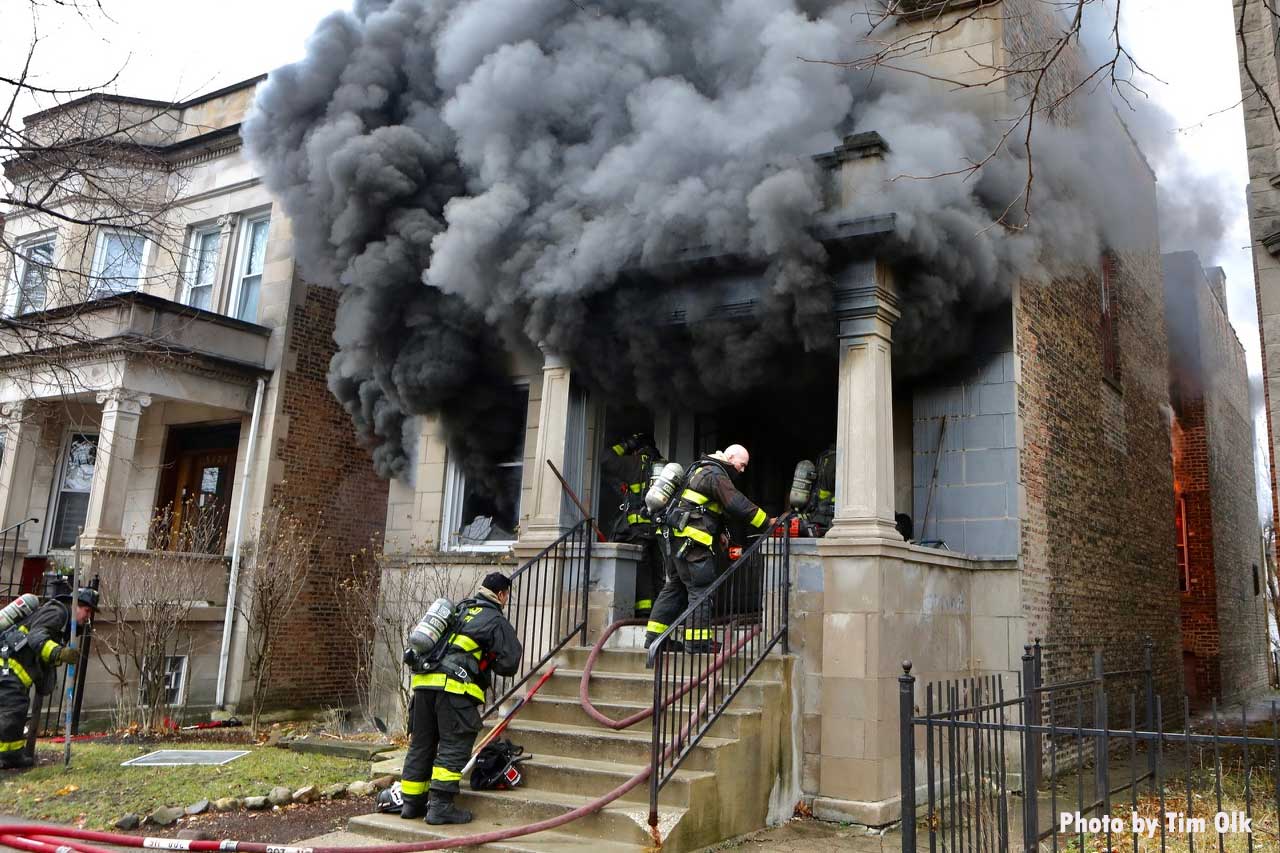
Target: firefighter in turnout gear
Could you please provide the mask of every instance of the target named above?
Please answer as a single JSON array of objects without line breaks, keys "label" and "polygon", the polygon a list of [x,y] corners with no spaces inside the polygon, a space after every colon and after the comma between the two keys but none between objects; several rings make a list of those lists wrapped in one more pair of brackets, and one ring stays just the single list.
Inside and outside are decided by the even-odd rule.
[{"label": "firefighter in turnout gear", "polygon": [[[734,444],[722,451],[704,456],[694,463],[686,475],[684,487],[665,514],[663,540],[668,555],[665,583],[652,611],[646,632],[646,649],[686,608],[690,600],[702,594],[715,581],[719,556],[726,544],[725,517],[740,520],[759,531],[774,521],[735,487],[734,481],[746,468],[750,456],[744,447]],[[693,615],[692,624],[684,630],[683,650],[694,653],[714,651],[712,623],[713,605],[709,600]]]},{"label": "firefighter in turnout gear", "polygon": [[517,673],[523,650],[514,628],[502,613],[510,597],[511,580],[496,571],[487,575],[473,597],[458,604],[458,629],[447,638],[448,651],[429,671],[412,675],[411,740],[403,768],[401,787],[404,801],[400,817],[410,819],[425,816],[429,825],[470,823],[471,813],[452,804],[476,737],[481,728],[480,710],[492,673],[508,677]]},{"label": "firefighter in turnout gear", "polygon": [[634,611],[637,618],[646,618],[650,613],[656,596],[662,585],[663,561],[655,525],[645,504],[645,498],[654,465],[666,463],[649,433],[637,433],[611,446],[611,453],[603,462],[604,471],[614,489],[622,498],[617,518],[610,532],[611,541],[635,544],[642,548],[637,568]]},{"label": "firefighter in turnout gear", "polygon": [[819,456],[816,462],[816,477],[813,484],[809,500],[802,515],[811,527],[812,535],[821,536],[831,527],[834,517],[836,467],[835,466],[836,448],[833,444]]},{"label": "firefighter in turnout gear", "polygon": [[8,769],[32,766],[32,757],[26,753],[25,729],[30,703],[30,690],[34,686],[41,695],[49,695],[56,688],[56,667],[60,664],[79,663],[80,649],[65,644],[72,606],[77,626],[83,626],[90,620],[99,603],[98,590],[82,587],[73,598],[69,593],[47,601],[19,624],[0,634],[0,767]]}]

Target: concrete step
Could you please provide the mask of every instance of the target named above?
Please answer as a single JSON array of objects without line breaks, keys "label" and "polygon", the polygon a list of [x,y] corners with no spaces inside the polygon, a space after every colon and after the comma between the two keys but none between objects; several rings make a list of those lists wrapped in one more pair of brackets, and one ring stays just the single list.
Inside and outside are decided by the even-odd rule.
[{"label": "concrete step", "polygon": [[[602,652],[594,668],[593,675],[607,673],[652,674],[652,670],[646,669],[647,653],[644,649],[624,649],[606,648]],[[580,671],[584,668],[591,649],[586,647],[571,647],[563,650],[558,657],[562,660],[564,667]],[[782,672],[783,660],[781,656],[771,654],[760,665],[754,677],[769,680],[779,680]]]},{"label": "concrete step", "polygon": [[[532,789],[556,791],[588,797],[600,796],[615,789],[646,769],[647,765],[633,765],[577,757],[537,755],[521,764],[525,774],[524,785]],[[686,770],[682,766],[661,790],[659,802],[665,806],[688,807],[693,803],[704,803],[714,798],[716,793],[716,774],[701,770]],[[649,786],[647,780],[623,795],[622,802],[649,803]]]},{"label": "concrete step", "polygon": [[[617,732],[597,727],[593,728],[541,721],[524,721],[517,718],[503,734],[524,748],[526,752],[549,759],[559,756],[574,757],[589,757],[593,760],[618,763],[635,766],[648,765],[651,755],[651,731],[625,731]],[[706,736],[695,746],[681,766],[691,770],[716,770],[716,753],[735,744],[737,740]]]},{"label": "concrete step", "polygon": [[[652,673],[639,674],[634,673],[592,672],[589,693],[590,697],[613,702],[652,704],[654,689]],[[782,688],[781,682],[764,679],[758,673],[744,685],[734,702],[734,706],[741,709],[759,708],[771,690],[779,692]],[[581,670],[566,668],[557,670],[537,696],[547,695],[577,697],[582,674]]]},{"label": "concrete step", "polygon": [[[509,828],[517,823],[505,817],[498,819],[478,819],[469,824],[458,826],[431,826],[420,820],[406,821],[395,815],[372,814],[352,818],[349,822],[348,831],[321,837],[314,846],[361,846],[385,843],[389,840],[409,843],[468,836]],[[630,853],[641,853],[647,845],[573,835],[573,823],[558,831],[545,831],[485,845],[477,849],[515,853]]]},{"label": "concrete step", "polygon": [[[504,827],[522,826],[562,815],[593,802],[597,797],[522,788],[511,791],[491,791],[475,792],[464,788],[456,801],[459,806],[472,811],[477,821]],[[566,827],[566,833],[578,838],[596,841],[613,841],[642,845],[648,841],[647,823],[648,805],[629,801],[612,803],[597,811],[578,818]],[[362,832],[371,822],[373,830],[380,832],[391,831],[409,840],[442,830],[418,820],[408,821],[395,816],[374,815],[352,818],[347,827],[353,831]],[[664,811],[664,818],[674,825],[683,814],[683,809],[668,807]],[[461,833],[450,834],[474,834],[474,829]]]},{"label": "concrete step", "polygon": [[[599,727],[598,723],[586,713],[577,697],[545,695],[540,693],[522,709],[518,719],[554,722],[590,727]],[[733,738],[739,737],[748,727],[751,720],[759,716],[760,710],[739,707],[735,700],[714,725],[710,733],[718,737]],[[604,701],[593,697],[593,705],[604,715],[615,720],[621,720],[649,707],[651,703]],[[652,725],[651,718],[637,722],[629,731],[648,731]]]}]

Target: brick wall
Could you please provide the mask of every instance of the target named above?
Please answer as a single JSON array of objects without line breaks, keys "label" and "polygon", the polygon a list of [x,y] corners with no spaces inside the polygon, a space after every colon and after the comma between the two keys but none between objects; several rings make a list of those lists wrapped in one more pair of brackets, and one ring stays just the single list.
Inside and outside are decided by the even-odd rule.
[{"label": "brick wall", "polygon": [[281,480],[273,486],[271,499],[306,519],[320,518],[321,537],[313,551],[307,582],[285,628],[285,637],[276,662],[271,702],[274,706],[334,705],[351,699],[355,692],[354,640],[341,632],[334,582],[350,570],[349,556],[380,535],[386,518],[388,483],[375,475],[368,453],[357,443],[350,419],[328,390],[326,378],[330,359],[335,350],[332,334],[339,294],[336,290],[299,283],[303,295],[292,308],[281,412],[288,418],[288,427],[273,454],[283,473]]},{"label": "brick wall", "polygon": [[1023,597],[1030,635],[1046,638],[1047,678],[1073,677],[1087,672],[1091,650],[1103,647],[1108,669],[1140,666],[1144,634],[1154,638],[1157,691],[1166,696],[1179,696],[1182,688],[1179,597],[1174,558],[1173,489],[1168,419],[1167,359],[1159,259],[1152,254],[1121,253],[1116,298],[1121,383],[1117,386],[1104,379],[1099,332],[1101,315],[1099,270],[1089,271],[1075,278],[1023,282],[1015,295],[1015,327],[1019,366],[1020,472],[1023,500],[1022,529]]},{"label": "brick wall", "polygon": [[1219,661],[1220,635],[1214,561],[1213,498],[1210,487],[1208,439],[1203,399],[1197,398],[1178,406],[1176,426],[1173,433],[1175,492],[1184,501],[1187,548],[1187,590],[1181,597],[1181,605],[1185,675],[1189,679],[1186,688],[1194,703],[1200,703],[1221,693]]}]

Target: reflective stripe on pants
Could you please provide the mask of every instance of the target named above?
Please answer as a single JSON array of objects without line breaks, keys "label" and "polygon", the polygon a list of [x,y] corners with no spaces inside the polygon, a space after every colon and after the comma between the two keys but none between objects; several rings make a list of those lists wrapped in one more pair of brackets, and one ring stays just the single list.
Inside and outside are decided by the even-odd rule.
[{"label": "reflective stripe on pants", "polygon": [[467,697],[437,689],[417,689],[414,694],[413,711],[413,731],[402,774],[401,791],[407,795],[419,795],[427,789],[456,794],[460,788],[461,772],[467,761],[481,725],[479,706]]}]

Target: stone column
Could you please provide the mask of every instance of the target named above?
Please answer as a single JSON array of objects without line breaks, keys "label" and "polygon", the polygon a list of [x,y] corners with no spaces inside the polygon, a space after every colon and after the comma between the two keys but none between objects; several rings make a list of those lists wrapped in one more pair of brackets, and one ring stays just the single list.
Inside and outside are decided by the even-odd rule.
[{"label": "stone column", "polygon": [[[32,404],[15,403],[6,405],[0,410],[3,420],[0,429],[4,437],[3,453],[0,457],[0,527],[7,528],[29,518],[32,486],[35,478],[35,467],[40,453],[41,425]],[[34,525],[29,525],[23,531],[30,534],[39,529]]]},{"label": "stone column", "polygon": [[891,345],[893,325],[900,315],[893,281],[887,268],[878,261],[855,262],[841,274],[834,289],[840,352],[838,391],[838,416],[835,518],[825,540],[884,539],[903,541],[895,526]]},{"label": "stone column", "polygon": [[563,490],[559,480],[547,465],[549,459],[563,474],[569,415],[571,371],[563,358],[543,347],[544,360],[535,457],[532,470],[526,472],[532,479],[532,504],[529,509],[528,521],[520,535],[521,551],[536,546],[543,547],[558,538],[562,531],[561,514]]},{"label": "stone column", "polygon": [[103,407],[99,438],[84,531],[81,538],[82,548],[121,546],[124,542],[122,527],[128,481],[134,466],[134,452],[142,409],[150,404],[151,397],[119,389],[97,393],[97,400]]}]

